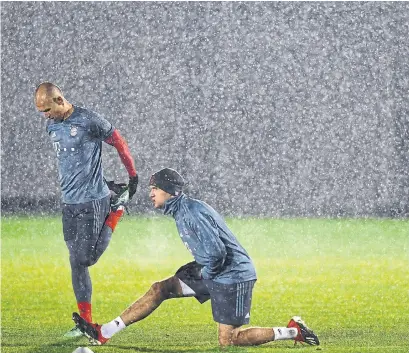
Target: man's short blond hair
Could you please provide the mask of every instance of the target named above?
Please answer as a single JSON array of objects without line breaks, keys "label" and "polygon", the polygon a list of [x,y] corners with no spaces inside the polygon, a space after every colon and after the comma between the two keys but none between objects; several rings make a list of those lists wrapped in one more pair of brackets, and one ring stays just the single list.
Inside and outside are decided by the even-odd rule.
[{"label": "man's short blond hair", "polygon": [[45,94],[47,96],[53,98],[57,96],[63,96],[62,90],[56,85],[50,82],[41,82],[37,87],[35,91],[35,95],[36,95],[40,92]]}]

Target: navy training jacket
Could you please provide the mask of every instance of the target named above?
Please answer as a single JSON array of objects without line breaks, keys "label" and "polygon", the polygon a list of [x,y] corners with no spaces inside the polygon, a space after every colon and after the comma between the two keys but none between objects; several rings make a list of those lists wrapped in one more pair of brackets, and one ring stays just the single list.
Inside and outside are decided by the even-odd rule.
[{"label": "navy training jacket", "polygon": [[240,244],[223,219],[212,207],[202,201],[191,198],[182,193],[180,196],[173,197],[166,201],[164,208],[164,215],[172,215],[176,222],[177,229],[182,240],[187,248],[192,254],[196,262],[203,266],[202,271],[202,277],[205,279],[210,279],[223,284],[233,284],[257,279],[255,269],[251,259],[246,251]]}]

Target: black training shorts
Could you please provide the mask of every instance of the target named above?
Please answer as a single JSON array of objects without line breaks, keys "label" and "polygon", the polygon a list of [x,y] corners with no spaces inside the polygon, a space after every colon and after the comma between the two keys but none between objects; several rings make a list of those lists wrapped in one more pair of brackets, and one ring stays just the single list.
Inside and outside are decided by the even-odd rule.
[{"label": "black training shorts", "polygon": [[194,261],[179,268],[175,275],[176,277],[194,291],[194,297],[201,303],[205,303],[209,298],[211,301],[213,318],[216,322],[228,325],[239,326],[249,323],[252,297],[252,292],[255,282],[255,280],[231,284],[225,284],[209,280],[205,280],[201,278],[201,265]]},{"label": "black training shorts", "polygon": [[[74,256],[83,261],[87,259],[91,260],[95,254],[97,242],[100,240],[101,232],[107,217],[110,211],[110,195],[100,200],[97,200],[81,204],[63,204],[62,214],[63,214],[62,220],[63,226],[64,239],[70,252],[70,256]],[[111,235],[107,233],[106,235]]]}]

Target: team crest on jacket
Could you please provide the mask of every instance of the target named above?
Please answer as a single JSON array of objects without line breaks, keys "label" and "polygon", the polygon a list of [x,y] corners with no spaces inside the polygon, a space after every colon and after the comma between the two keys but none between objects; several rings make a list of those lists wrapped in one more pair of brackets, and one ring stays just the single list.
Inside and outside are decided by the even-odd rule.
[{"label": "team crest on jacket", "polygon": [[75,136],[76,136],[78,132],[78,128],[75,126],[71,125],[70,134],[70,135],[74,137]]}]

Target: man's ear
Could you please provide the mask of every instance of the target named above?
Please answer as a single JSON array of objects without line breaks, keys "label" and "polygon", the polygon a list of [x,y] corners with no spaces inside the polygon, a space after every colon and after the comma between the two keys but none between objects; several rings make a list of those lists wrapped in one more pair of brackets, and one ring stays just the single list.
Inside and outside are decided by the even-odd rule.
[{"label": "man's ear", "polygon": [[64,101],[62,97],[60,96],[56,97],[54,97],[53,100],[56,104],[60,105],[64,105]]}]

